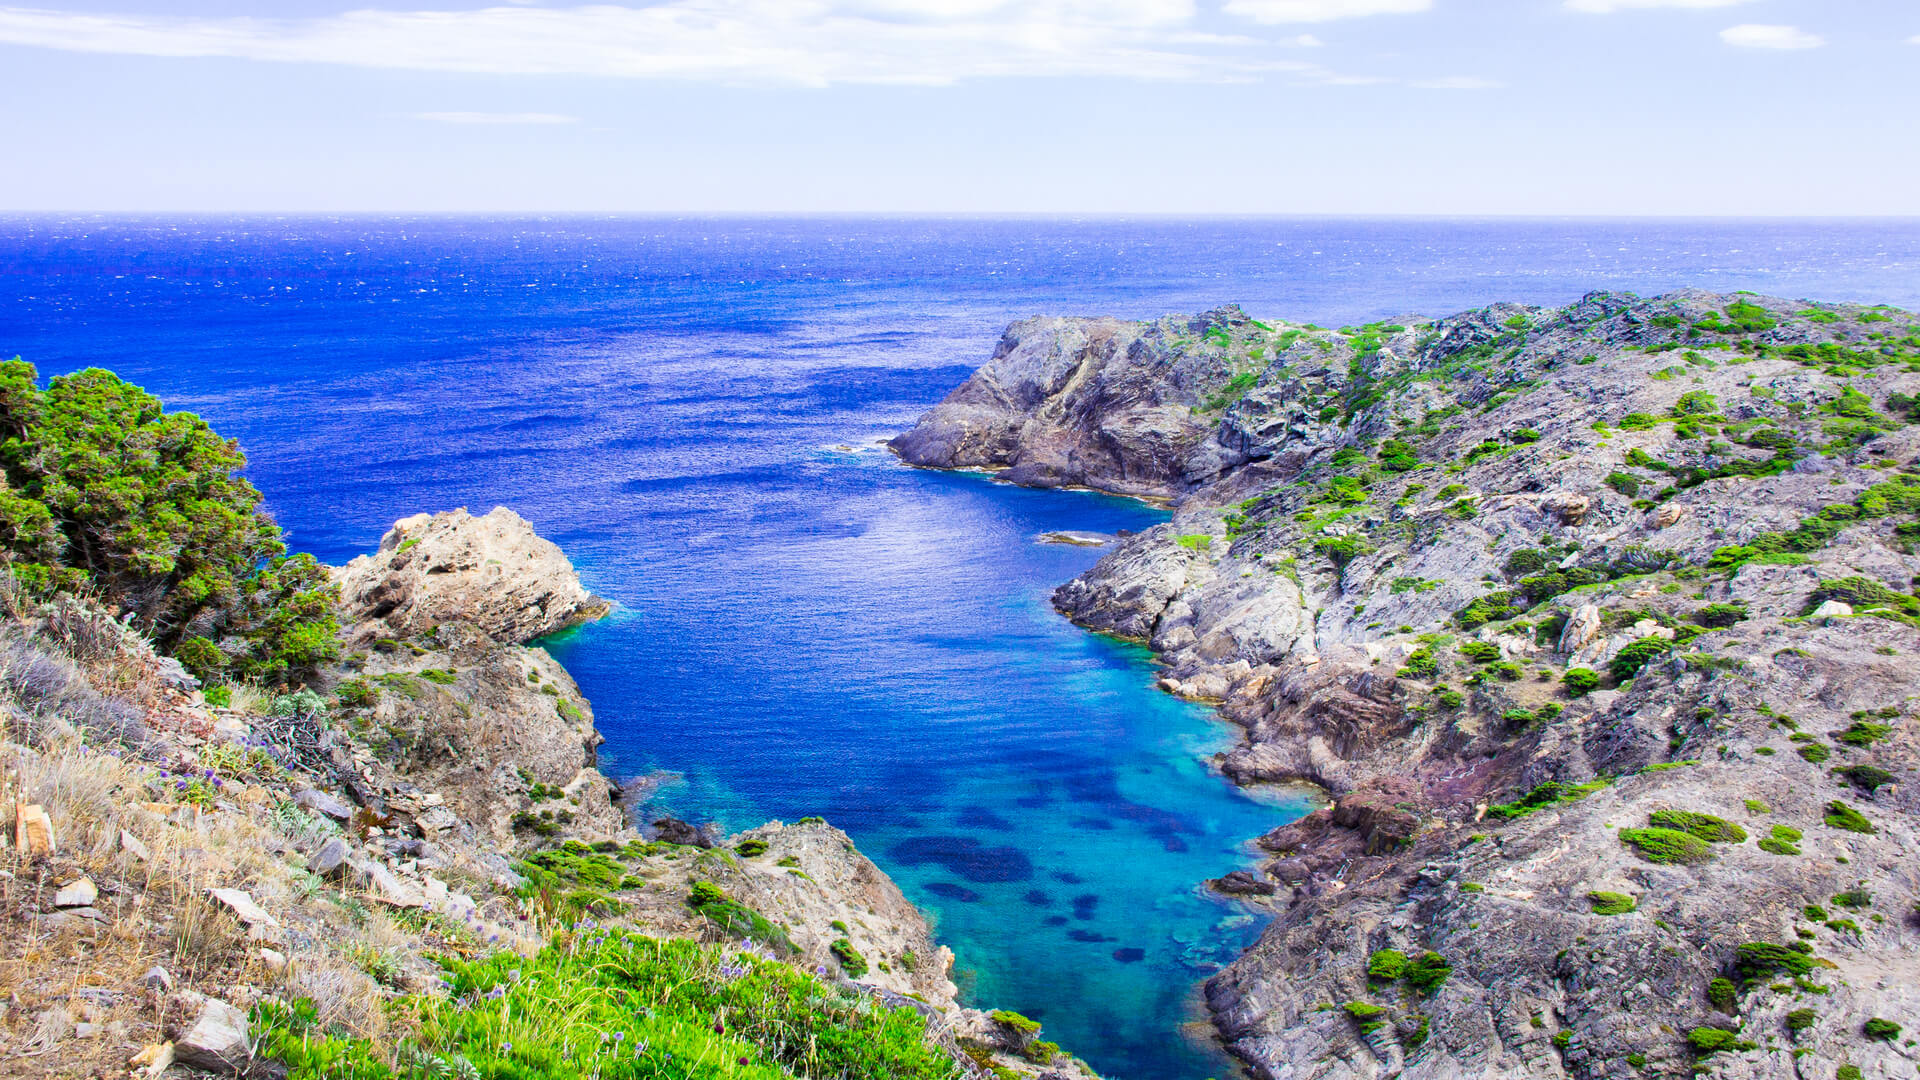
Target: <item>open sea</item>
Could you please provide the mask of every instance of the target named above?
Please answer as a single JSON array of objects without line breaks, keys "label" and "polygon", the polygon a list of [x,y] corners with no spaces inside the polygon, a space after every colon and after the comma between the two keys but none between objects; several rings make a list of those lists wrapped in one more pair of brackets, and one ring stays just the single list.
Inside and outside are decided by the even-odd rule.
[{"label": "open sea", "polygon": [[1240,302],[1253,314],[1336,326],[1412,314],[1439,316],[1499,299],[1564,304],[1595,288],[1655,293],[1685,285],[1920,307],[1920,223],[1320,220],[0,217],[0,356],[22,355],[47,375],[104,365],[237,438],[292,545],[335,563],[372,548],[393,520],[419,511],[511,505],[570,554],[590,587],[621,605],[614,618],[549,642],[594,702],[610,774],[672,774],[655,796],[661,810],[734,828],[819,813],[846,830],[935,919],[972,1001],[1021,1011],[1115,1080],[1185,1080],[1233,1074],[1199,1025],[1198,984],[1259,934],[1253,912],[1204,893],[1201,881],[1255,861],[1247,841],[1308,808],[1300,791],[1238,792],[1206,763],[1236,735],[1204,709],[1159,694],[1144,650],[1078,631],[1050,610],[1048,592],[1096,560],[1098,551],[1035,543],[1049,529],[1140,530],[1163,517],[1143,504],[1089,493],[1022,491],[975,476],[909,470],[878,448],[987,359],[1005,323],[1032,314],[1160,315]]}]

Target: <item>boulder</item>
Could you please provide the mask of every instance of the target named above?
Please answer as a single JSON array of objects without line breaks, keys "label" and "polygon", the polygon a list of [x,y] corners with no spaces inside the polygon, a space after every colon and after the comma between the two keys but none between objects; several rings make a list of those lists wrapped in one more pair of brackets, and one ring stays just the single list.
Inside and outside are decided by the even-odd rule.
[{"label": "boulder", "polygon": [[229,1003],[216,999],[207,999],[192,1027],[174,1042],[174,1061],[210,1072],[228,1075],[240,1073],[251,1059],[247,1018],[245,1013]]},{"label": "boulder", "polygon": [[89,878],[82,877],[59,888],[52,902],[57,909],[91,908],[98,897],[98,888]]},{"label": "boulder", "polygon": [[294,797],[295,804],[311,812],[321,814],[340,822],[349,821],[353,815],[353,806],[335,796],[312,788],[306,788],[297,792]]},{"label": "boulder", "polygon": [[1236,870],[1218,879],[1211,880],[1209,884],[1215,891],[1230,895],[1273,895],[1277,890],[1276,884],[1259,877],[1247,870]]},{"label": "boulder", "polygon": [[56,850],[55,835],[50,817],[42,805],[21,803],[16,808],[15,845],[20,852],[29,857],[50,854]]},{"label": "boulder", "polygon": [[374,554],[359,557],[333,572],[342,594],[341,608],[348,641],[358,648],[380,639],[405,639],[447,622],[467,622],[502,644],[519,644],[604,615],[610,606],[583,587],[569,561],[556,545],[538,536],[530,524],[510,510],[499,506],[481,518],[472,516],[463,508],[435,514],[420,514],[397,521]]},{"label": "boulder", "polygon": [[309,872],[324,878],[330,878],[344,872],[351,856],[351,850],[345,840],[337,836],[328,840],[310,857],[307,866]]}]

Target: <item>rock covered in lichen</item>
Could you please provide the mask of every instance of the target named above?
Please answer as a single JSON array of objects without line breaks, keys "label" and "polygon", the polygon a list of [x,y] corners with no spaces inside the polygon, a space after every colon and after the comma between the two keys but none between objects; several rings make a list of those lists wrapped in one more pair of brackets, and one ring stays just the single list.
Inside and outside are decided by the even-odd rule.
[{"label": "rock covered in lichen", "polygon": [[350,645],[364,645],[380,639],[404,639],[452,621],[470,624],[500,643],[519,644],[602,616],[609,606],[583,587],[569,561],[556,545],[538,535],[530,524],[510,509],[498,507],[479,518],[462,509],[402,518],[383,537],[376,553],[359,557],[333,573],[341,592],[342,619]]}]

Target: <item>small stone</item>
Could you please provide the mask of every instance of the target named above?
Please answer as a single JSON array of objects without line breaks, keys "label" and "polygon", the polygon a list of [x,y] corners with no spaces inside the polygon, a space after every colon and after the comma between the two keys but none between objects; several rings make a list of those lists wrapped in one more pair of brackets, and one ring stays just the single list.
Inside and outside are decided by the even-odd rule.
[{"label": "small stone", "polygon": [[15,847],[23,854],[29,857],[50,854],[56,850],[54,831],[50,817],[42,805],[21,803],[17,805],[16,814]]},{"label": "small stone", "polygon": [[99,1037],[103,1025],[95,1022],[83,1022],[75,1023],[74,1032],[75,1037],[85,1039]]},{"label": "small stone", "polygon": [[141,980],[143,985],[165,992],[171,992],[174,987],[174,981],[170,974],[162,967],[156,965],[149,968]]},{"label": "small stone", "polygon": [[82,877],[62,887],[56,892],[53,902],[55,907],[64,909],[73,908],[91,908],[98,897],[98,888],[89,878]]},{"label": "small stone", "polygon": [[287,970],[288,960],[284,954],[274,949],[264,947],[259,950],[259,957],[263,965],[270,974],[277,976],[282,974]]},{"label": "small stone", "polygon": [[234,1075],[243,1069],[251,1058],[246,1015],[228,1002],[208,998],[191,1029],[174,1044],[174,1057],[178,1061],[207,1071]]},{"label": "small stone", "polygon": [[274,927],[280,925],[273,916],[255,903],[248,893],[243,890],[228,888],[215,888],[208,891],[211,896],[232,911],[239,920],[251,929],[256,926]]},{"label": "small stone", "polygon": [[394,907],[417,908],[425,904],[425,896],[419,889],[402,880],[384,865],[368,860],[353,860],[350,865],[373,899]]},{"label": "small stone", "polygon": [[1837,600],[1829,599],[1824,601],[1811,613],[1811,617],[1816,618],[1845,617],[1852,616],[1854,612],[1850,604]]},{"label": "small stone", "polygon": [[145,1068],[147,1077],[156,1078],[163,1074],[174,1062],[174,1045],[171,1041],[157,1044],[150,1044],[132,1058],[129,1062],[129,1066]]},{"label": "small stone", "polygon": [[297,806],[342,822],[350,820],[353,815],[352,807],[339,798],[315,789],[307,788],[295,794],[294,801]]},{"label": "small stone", "polygon": [[150,861],[151,857],[148,847],[137,837],[131,832],[123,828],[119,832],[119,846],[121,850],[130,854],[142,862]]},{"label": "small stone", "polygon": [[1663,529],[1678,523],[1685,515],[1686,507],[1678,503],[1669,502],[1662,505],[1652,512],[1649,517],[1649,522],[1655,529]]},{"label": "small stone", "polygon": [[335,837],[326,841],[309,860],[307,867],[309,872],[324,878],[334,876],[342,872],[349,862],[351,851],[344,839]]}]

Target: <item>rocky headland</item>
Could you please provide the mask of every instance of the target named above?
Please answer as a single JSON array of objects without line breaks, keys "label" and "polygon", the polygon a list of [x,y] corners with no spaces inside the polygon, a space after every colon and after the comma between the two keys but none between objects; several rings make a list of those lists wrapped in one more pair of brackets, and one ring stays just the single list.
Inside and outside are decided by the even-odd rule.
[{"label": "rocky headland", "polygon": [[[16,813],[0,874],[0,906],[11,929],[0,959],[0,1054],[9,1076],[106,1076],[198,1073],[332,1077],[481,1075],[458,1026],[536,969],[565,972],[583,950],[699,942],[653,1009],[624,1005],[590,1035],[608,1055],[612,1025],[649,1024],[675,994],[693,993],[691,1018],[708,1044],[687,1044],[685,1026],[636,1033],[635,1060],[675,1075],[760,1077],[747,1056],[683,1066],[673,1060],[736,1039],[789,1075],[1092,1077],[1021,1016],[962,1008],[950,975],[954,959],[906,897],[841,831],[818,819],[769,823],[731,837],[674,818],[635,822],[597,763],[592,708],[566,671],[532,640],[604,614],[561,551],[506,508],[476,518],[462,509],[400,520],[372,553],[331,571],[339,650],[298,690],[222,686],[214,704],[193,677],[110,611],[71,596],[41,602],[7,580],[0,623],[1,795]],[[542,1046],[513,1051],[510,1036],[486,1047],[496,1065],[526,1076],[582,1075]],[[481,997],[462,989],[502,949],[512,978]],[[729,1002],[729,985],[782,984],[779,1007]],[[539,1037],[566,1046],[571,1017],[533,1013]],[[787,1045],[795,1024],[822,1025],[812,1044]]]},{"label": "rocky headland", "polygon": [[1259,839],[1265,868],[1219,883],[1274,913],[1260,942],[1205,987],[1220,1035],[1258,1077],[1906,1077],[1920,1061],[1920,786],[1914,784],[1920,565],[1920,317],[1886,308],[1683,291],[1655,298],[1597,292],[1563,309],[1501,304],[1437,320],[1411,317],[1339,330],[1252,318],[1235,307],[1148,322],[1047,318],[1014,323],[987,364],[891,445],[911,465],[992,470],[1015,484],[1089,487],[1167,502],[1173,521],[1119,542],[1094,568],[1055,592],[1055,607],[1083,627],[1148,643],[1162,658],[1168,691],[1214,703],[1246,736],[1219,764],[1237,782],[1310,781],[1328,792],[1328,807]]}]

